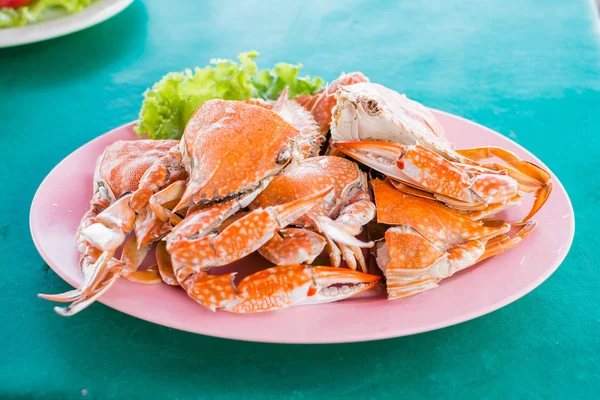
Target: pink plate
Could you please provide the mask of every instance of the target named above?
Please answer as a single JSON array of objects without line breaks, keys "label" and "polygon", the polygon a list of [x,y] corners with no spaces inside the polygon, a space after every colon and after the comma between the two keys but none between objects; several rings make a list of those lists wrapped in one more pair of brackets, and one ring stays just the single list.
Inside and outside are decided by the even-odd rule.
[{"label": "pink plate", "polygon": [[[535,218],[539,223],[537,230],[520,245],[442,282],[439,288],[404,300],[387,301],[380,291],[367,296],[330,304],[299,307],[273,312],[245,315],[208,311],[194,302],[180,289],[161,284],[148,286],[120,280],[99,301],[113,308],[136,317],[169,327],[212,336],[252,341],[287,343],[327,343],[365,341],[413,334],[445,327],[478,317],[511,303],[537,287],[554,272],[568,253],[574,234],[574,213],[566,191],[554,174],[554,188],[551,197]],[[52,170],[39,187],[31,206],[30,225],[33,239],[41,255],[57,274],[74,287],[81,282],[74,236],[80,219],[87,209],[92,193],[92,184],[95,162],[106,146],[118,140],[133,140],[137,138],[130,123],[107,133],[88,143],[67,157]],[[486,145],[502,146],[527,160],[543,165],[537,158],[514,142],[491,130],[462,118],[435,111],[449,137],[459,148]],[[250,256],[236,263],[236,267],[255,269],[263,263],[259,256]],[[530,203],[526,202],[509,212],[508,219],[526,215]]]}]

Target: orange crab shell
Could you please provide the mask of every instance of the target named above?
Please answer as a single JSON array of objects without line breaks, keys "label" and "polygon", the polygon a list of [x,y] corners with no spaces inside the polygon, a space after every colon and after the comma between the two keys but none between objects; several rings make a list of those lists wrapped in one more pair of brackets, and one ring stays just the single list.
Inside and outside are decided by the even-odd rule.
[{"label": "orange crab shell", "polygon": [[[106,148],[104,153],[98,161],[98,171],[99,176],[95,177],[96,185],[99,181],[110,188],[115,200],[119,198],[123,195],[134,191],[138,188],[140,179],[147,169],[168,152],[168,151],[180,142],[176,140],[136,140],[134,141],[119,141],[112,144]],[[180,177],[172,177],[171,180],[185,179],[185,172],[182,172]]]},{"label": "orange crab shell", "polygon": [[470,240],[474,240],[494,234],[499,231],[500,227],[492,226],[484,226],[481,221],[472,221],[468,215],[448,207],[436,201],[410,195],[399,191],[387,180],[385,181],[377,179],[371,181],[375,197],[375,201],[377,208],[377,219],[379,223],[391,225],[401,225],[410,227],[418,232],[429,241],[447,247]]},{"label": "orange crab shell", "polygon": [[[180,142],[176,140],[137,140],[133,141],[119,141],[109,145],[98,160],[94,186],[102,185],[109,188],[114,202],[125,194],[133,192],[138,188],[140,179],[147,169]],[[137,217],[134,224],[134,230],[140,246],[144,246],[160,237],[169,231],[169,226],[156,218],[149,208],[143,208]],[[187,178],[187,173],[183,169],[171,175],[165,185]],[[90,219],[87,224],[93,223],[96,219]]]},{"label": "orange crab shell", "polygon": [[313,225],[309,221],[317,215],[321,216],[336,217],[343,206],[347,196],[348,190],[361,181],[361,172],[356,163],[340,157],[332,156],[320,156],[306,159],[297,166],[276,176],[269,185],[253,202],[252,207],[264,207],[286,203],[312,194],[329,187],[333,187],[333,197],[329,196],[318,203],[306,214],[310,219],[300,218],[294,225],[309,226]]},{"label": "orange crab shell", "polygon": [[300,133],[275,113],[263,107],[237,101],[211,100],[205,102],[195,113],[187,124],[181,144],[186,169],[192,173],[186,190],[177,209],[184,206],[217,200],[256,188],[262,179],[276,173],[291,159],[290,142]]}]

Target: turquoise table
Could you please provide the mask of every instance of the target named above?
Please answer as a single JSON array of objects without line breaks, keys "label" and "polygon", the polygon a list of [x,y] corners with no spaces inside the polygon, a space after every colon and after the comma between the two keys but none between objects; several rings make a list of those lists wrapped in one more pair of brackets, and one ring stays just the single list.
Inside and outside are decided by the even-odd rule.
[{"label": "turquoise table", "polygon": [[[451,2],[323,0],[295,2],[255,1],[137,1],[119,16],[88,30],[44,43],[0,51],[0,247],[3,267],[0,282],[0,398],[178,399],[197,398],[223,399],[442,398],[598,398],[600,387],[600,242],[598,235],[600,196],[600,28],[590,0],[523,0]],[[53,313],[52,304],[35,298],[38,292],[55,293],[70,288],[43,263],[30,238],[28,224],[29,205],[38,185],[55,164],[81,145],[112,128],[135,119],[144,89],[167,72],[206,63],[212,57],[232,57],[250,48],[260,51],[259,64],[266,67],[280,60],[303,63],[307,72],[332,79],[342,71],[360,70],[375,80],[404,92],[430,106],[463,116],[495,129],[530,149],[555,171],[570,193],[577,214],[577,233],[571,253],[554,275],[531,294],[492,314],[450,328],[413,336],[370,343],[318,346],[255,344],[194,335],[143,322],[98,304],[68,320]]]}]

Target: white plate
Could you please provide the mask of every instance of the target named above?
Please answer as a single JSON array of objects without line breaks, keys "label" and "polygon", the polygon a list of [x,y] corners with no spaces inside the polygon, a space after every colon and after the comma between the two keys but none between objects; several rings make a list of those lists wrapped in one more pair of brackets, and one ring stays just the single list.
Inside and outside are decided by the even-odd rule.
[{"label": "white plate", "polygon": [[63,16],[54,19],[13,28],[6,28],[0,29],[0,48],[22,45],[46,40],[62,36],[90,27],[106,20],[117,14],[123,10],[133,2],[133,0],[100,0],[77,13]]}]

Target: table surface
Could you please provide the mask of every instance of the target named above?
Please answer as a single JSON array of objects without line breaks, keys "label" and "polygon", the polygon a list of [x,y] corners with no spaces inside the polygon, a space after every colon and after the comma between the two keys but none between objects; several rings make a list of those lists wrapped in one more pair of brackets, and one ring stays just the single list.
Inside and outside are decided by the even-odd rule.
[{"label": "table surface", "polygon": [[[600,265],[597,210],[600,205],[599,153],[600,95],[600,32],[596,12],[589,0],[520,0],[464,2],[380,1],[376,3],[358,0],[285,2],[265,1],[182,1],[137,1],[120,15],[87,30],[47,42],[0,51],[0,190],[0,247],[4,262],[0,299],[0,397],[119,398],[288,398],[327,399],[340,396],[378,398],[468,397],[489,398],[594,397],[600,388]],[[211,57],[232,57],[251,48],[260,51],[259,64],[266,67],[278,61],[303,62],[306,72],[332,79],[342,71],[360,70],[378,82],[403,92],[428,105],[472,119],[516,140],[541,158],[562,180],[574,204],[578,230],[569,256],[551,278],[527,296],[492,314],[449,328],[408,337],[366,343],[310,346],[248,343],[189,334],[141,321],[97,304],[72,319],[54,315],[51,304],[36,298],[38,292],[56,293],[70,288],[43,263],[30,238],[28,224],[29,205],[39,183],[57,162],[84,143],[114,127],[136,119],[143,90],[167,72],[207,63]]]}]

